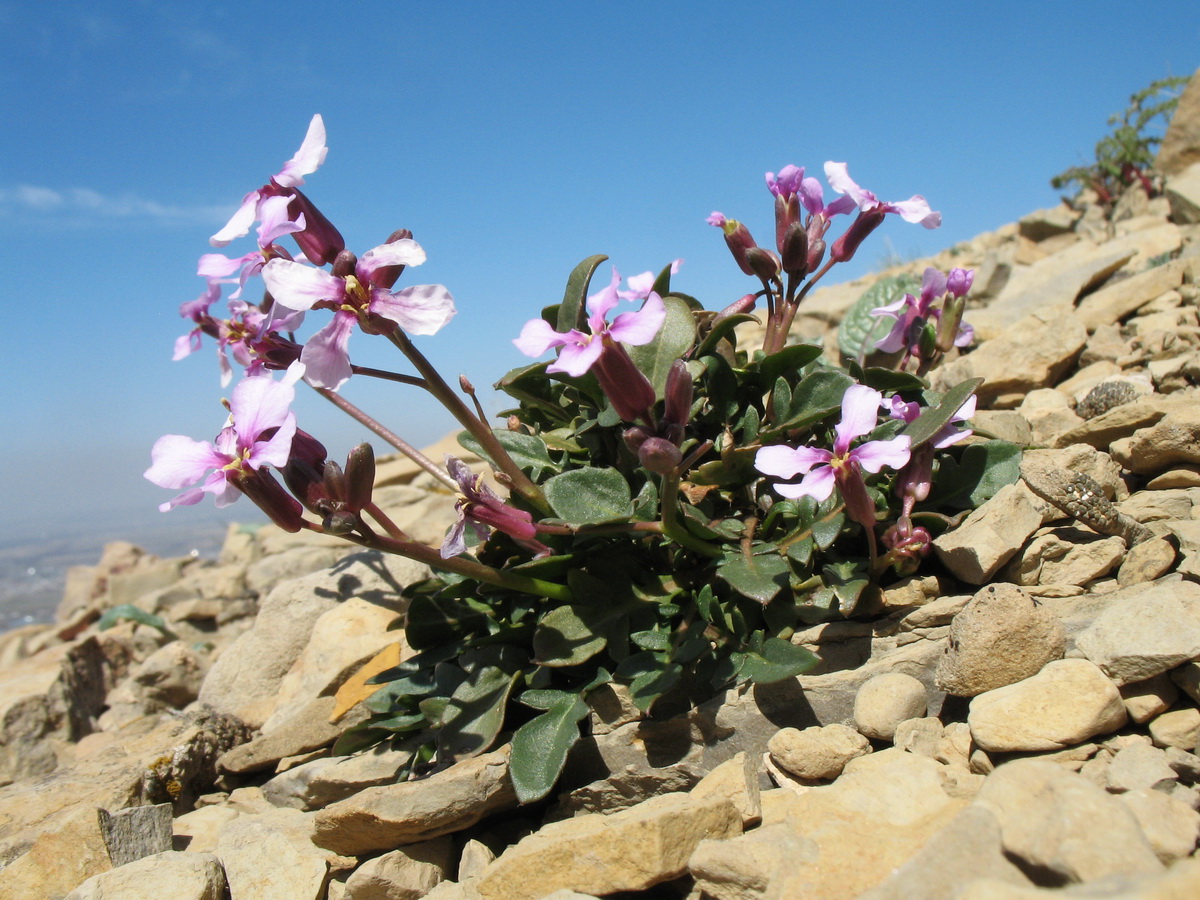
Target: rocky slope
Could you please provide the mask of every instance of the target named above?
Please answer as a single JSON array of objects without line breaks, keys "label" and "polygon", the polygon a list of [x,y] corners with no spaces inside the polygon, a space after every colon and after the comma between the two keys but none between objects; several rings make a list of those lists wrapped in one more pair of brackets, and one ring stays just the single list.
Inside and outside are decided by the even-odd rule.
[{"label": "rocky slope", "polygon": [[[870,616],[815,627],[795,637],[822,656],[821,668],[794,680],[728,693],[677,719],[644,722],[618,688],[594,699],[589,735],[573,755],[558,797],[520,809],[508,780],[505,747],[414,782],[395,783],[412,754],[403,744],[339,758],[329,755],[336,736],[361,719],[367,679],[405,654],[397,589],[424,574],[420,566],[310,536],[231,529],[219,560],[156,559],[127,544],[110,545],[98,566],[73,570],[54,626],[27,626],[0,639],[0,898],[314,900],[584,897],[853,898],[1200,897],[1200,427],[1200,81],[1193,79],[1160,157],[1167,192],[1154,200],[1134,188],[1110,210],[1083,201],[1042,211],[905,269],[976,267],[972,320],[980,343],[941,369],[944,384],[982,375],[980,429],[1028,446],[1019,483],[1003,490],[936,544],[937,563],[880,593]],[[451,520],[450,497],[402,461],[381,466],[379,499],[404,529],[436,544]],[[871,280],[816,291],[799,321],[800,332],[832,342],[841,315]],[[129,605],[142,613],[102,629],[101,616]]]}]

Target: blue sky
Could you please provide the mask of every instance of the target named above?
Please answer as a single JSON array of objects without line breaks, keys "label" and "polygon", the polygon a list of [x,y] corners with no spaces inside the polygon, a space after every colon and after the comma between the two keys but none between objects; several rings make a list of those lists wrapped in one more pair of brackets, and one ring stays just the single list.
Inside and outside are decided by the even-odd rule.
[{"label": "blue sky", "polygon": [[[152,522],[167,493],[141,480],[154,439],[168,431],[211,440],[223,421],[213,348],[172,363],[173,339],[187,329],[177,305],[200,294],[195,262],[245,193],[261,185],[296,149],[314,112],[324,114],[329,158],[304,189],[360,253],[400,227],[410,227],[430,258],[401,283],[445,283],[456,297],[459,314],[438,336],[416,340],[445,373],[487,385],[524,360],[510,344],[524,321],[560,298],[567,274],[580,259],[602,251],[627,275],[686,259],[675,285],[716,308],[752,289],[704,218],[718,208],[769,241],[773,219],[762,173],[794,162],[818,175],[825,160],[847,161],[853,178],[887,200],[923,193],[945,219],[937,232],[891,220],[832,281],[868,272],[890,249],[905,257],[923,256],[1057,202],[1049,177],[1086,159],[1130,94],[1159,77],[1192,73],[1200,64],[1200,11],[1178,2],[1094,3],[689,3],[318,3],[0,2],[0,100],[6,125],[0,138],[0,257],[7,261],[0,342],[7,378],[0,540]],[[420,445],[451,430],[449,418],[415,391],[352,380],[343,392]],[[310,391],[295,405],[301,424],[340,455],[365,435]],[[358,334],[351,344],[355,362],[405,369],[379,342]],[[171,517],[212,516],[195,508],[173,510]],[[257,512],[244,500],[233,509],[247,519]],[[248,252],[252,236],[229,252]]]}]

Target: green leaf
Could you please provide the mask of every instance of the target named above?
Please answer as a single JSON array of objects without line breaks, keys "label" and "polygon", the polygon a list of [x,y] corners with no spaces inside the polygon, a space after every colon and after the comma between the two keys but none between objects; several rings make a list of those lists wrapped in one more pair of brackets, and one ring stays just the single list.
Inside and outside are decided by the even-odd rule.
[{"label": "green leaf", "polygon": [[441,718],[441,726],[438,731],[438,750],[449,759],[475,755],[489,749],[503,725],[508,697],[520,673],[511,674],[491,665],[472,673],[455,689]]},{"label": "green leaf", "polygon": [[788,562],[777,554],[768,554],[759,556],[753,556],[748,559],[741,555],[734,556],[719,566],[718,571],[719,577],[739,593],[764,605],[770,602],[778,592],[788,586],[791,571]]},{"label": "green leaf", "polygon": [[944,426],[948,424],[975,391],[985,380],[981,377],[975,377],[959,384],[946,393],[936,407],[930,407],[923,411],[917,419],[910,423],[902,432],[910,437],[910,449],[915,449],[932,439]]},{"label": "green leaf", "polygon": [[670,635],[663,632],[651,630],[646,630],[633,633],[630,637],[634,644],[641,649],[655,651],[667,651],[670,646]]},{"label": "green leaf", "polygon": [[763,439],[788,430],[810,426],[820,421],[841,408],[842,400],[847,388],[856,383],[851,377],[840,370],[829,368],[818,368],[805,377],[794,389],[785,414],[777,417],[776,422],[771,428],[762,430],[759,437]]},{"label": "green leaf", "polygon": [[686,355],[694,345],[696,337],[695,319],[688,305],[678,297],[668,296],[663,298],[666,315],[663,326],[653,340],[644,345],[628,347],[629,355],[654,387],[657,397],[662,397],[670,368],[674,361]]},{"label": "green leaf", "polygon": [[110,608],[102,615],[97,624],[98,629],[102,631],[113,627],[118,621],[125,620],[131,621],[157,629],[165,636],[174,638],[175,636],[162,618],[146,611],[132,604],[122,604]]},{"label": "green leaf", "polygon": [[769,683],[802,674],[811,669],[820,662],[820,658],[806,649],[779,638],[771,637],[764,641],[760,650],[731,654],[735,661],[739,663],[738,672],[738,679],[757,683]]},{"label": "green leaf", "polygon": [[373,723],[368,721],[352,727],[338,737],[333,746],[333,751],[338,755],[350,755],[378,744],[392,736],[393,732],[385,728],[374,727]]},{"label": "green leaf", "polygon": [[545,797],[554,786],[562,772],[568,753],[580,737],[578,723],[588,715],[590,709],[579,696],[568,696],[555,703],[547,711],[523,724],[513,735],[509,767],[511,780],[518,798],[522,804],[532,803]]},{"label": "green leaf", "polygon": [[643,673],[634,678],[629,685],[630,696],[636,706],[644,712],[648,712],[657,700],[679,683],[684,669],[676,663],[661,661],[660,667]]},{"label": "green leaf", "polygon": [[633,516],[633,506],[629,484],[621,473],[615,469],[582,467],[552,477],[543,485],[546,497],[557,517],[572,525],[594,524],[624,520]]},{"label": "green leaf", "polygon": [[463,598],[423,594],[417,594],[411,600],[405,619],[406,637],[411,647],[422,650],[452,641],[456,638],[479,631],[486,627],[487,616],[475,609]]},{"label": "green leaf", "polygon": [[752,374],[755,382],[765,388],[773,384],[780,377],[792,377],[800,370],[821,356],[823,348],[818,344],[803,343],[787,346],[777,352],[758,359],[747,370]]},{"label": "green leaf", "polygon": [[[531,478],[538,480],[544,470],[558,472],[559,466],[550,459],[545,442],[539,436],[495,428],[493,433],[500,444],[521,468],[529,472]],[[459,444],[489,462],[496,464],[469,432],[463,432],[458,435]]]},{"label": "green leaf", "polygon": [[546,613],[539,623],[533,637],[533,649],[537,663],[544,666],[557,667],[578,665],[601,651],[607,643],[606,637],[596,631],[596,621],[603,613],[575,606],[559,606]]},{"label": "green leaf", "polygon": [[760,322],[757,317],[749,314],[732,314],[716,322],[711,328],[695,351],[693,357],[698,359],[713,352],[722,339],[728,336],[733,340],[733,331],[740,324],[751,321]]},{"label": "green leaf", "polygon": [[586,321],[586,314],[584,306],[590,282],[597,267],[609,257],[599,254],[588,257],[577,265],[570,275],[565,289],[563,301],[558,308],[556,331],[563,333],[583,327]]},{"label": "green leaf", "polygon": [[961,456],[957,462],[949,453],[940,457],[938,470],[927,506],[931,508],[976,508],[1005,486],[1016,482],[1020,474],[1021,447],[1003,440],[990,440],[968,445],[962,449]]}]

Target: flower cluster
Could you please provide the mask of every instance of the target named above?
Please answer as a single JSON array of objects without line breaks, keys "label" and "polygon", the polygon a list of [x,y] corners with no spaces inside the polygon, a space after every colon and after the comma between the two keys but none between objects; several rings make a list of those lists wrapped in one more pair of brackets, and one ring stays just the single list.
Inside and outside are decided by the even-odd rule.
[{"label": "flower cluster", "polygon": [[[409,338],[439,333],[456,311],[444,285],[395,286],[405,269],[425,262],[425,252],[405,229],[358,256],[299,187],[326,160],[325,131],[318,115],[294,158],[250,194],[211,242],[221,247],[257,227],[257,248],[238,257],[207,253],[197,266],[206,288],[179,310],[193,327],[175,343],[177,360],[194,353],[207,335],[216,341],[224,386],[243,370],[228,402],[229,420],[212,443],[170,434],[155,443],[147,479],[179,493],[163,511],[213,495],[222,507],[244,493],[282,528],[317,532],[427,563],[438,575],[407,588],[406,638],[416,653],[387,675],[395,679],[365,702],[372,716],[334,748],[339,754],[397,735],[420,737],[410,776],[484,749],[512,731],[512,779],[523,801],[550,791],[587,715],[587,694],[611,679],[624,683],[638,709],[702,702],[728,685],[783,679],[807,670],[817,660],[788,638],[804,625],[859,612],[868,587],[916,570],[954,511],[983,500],[1016,474],[1014,453],[959,426],[974,413],[973,381],[937,393],[923,377],[949,351],[970,341],[961,317],[972,273],[926,271],[921,293],[872,310],[895,324],[877,346],[897,359],[893,370],[827,364],[818,344],[792,341],[791,324],[808,291],[891,214],[931,229],[941,221],[922,196],[885,203],[850,179],[845,163],[825,163],[831,202],[818,181],[791,164],[765,177],[775,211],[776,244],[760,248],[742,223],[713,212],[737,265],[762,288],[706,311],[693,296],[671,289],[682,260],[623,280],[616,267],[604,287],[588,292],[602,256],[589,257],[571,273],[563,301],[525,323],[513,344],[535,361],[506,374],[496,385],[516,401],[500,426],[488,420],[465,378],[454,389]],[[318,439],[300,429],[291,407],[299,383],[305,383],[418,464],[453,496],[449,528],[435,547],[406,534],[374,500],[375,451],[360,444],[338,465]],[[337,392],[353,376],[381,378],[436,397],[463,427],[458,441],[482,463],[449,454],[437,464]],[[404,357],[411,374],[355,365],[348,348],[354,331],[385,339]],[[761,349],[740,347],[737,327],[765,307],[766,338]],[[296,333],[314,313],[325,316],[306,340]],[[212,312],[231,284],[224,319]],[[829,233],[843,214],[849,224],[837,238]],[[262,300],[250,302],[250,289],[261,282]],[[982,451],[987,471],[968,463]]]}]

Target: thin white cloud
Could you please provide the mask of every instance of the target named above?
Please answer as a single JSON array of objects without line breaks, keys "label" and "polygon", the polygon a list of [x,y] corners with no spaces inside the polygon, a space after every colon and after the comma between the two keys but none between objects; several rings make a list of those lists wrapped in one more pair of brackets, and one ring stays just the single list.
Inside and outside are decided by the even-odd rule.
[{"label": "thin white cloud", "polygon": [[106,219],[140,220],[187,223],[220,221],[230,213],[230,208],[223,206],[182,206],[164,203],[132,194],[108,195],[90,188],[82,187],[59,189],[36,185],[21,184],[10,188],[0,187],[0,220],[31,217],[83,217],[89,220]]}]

